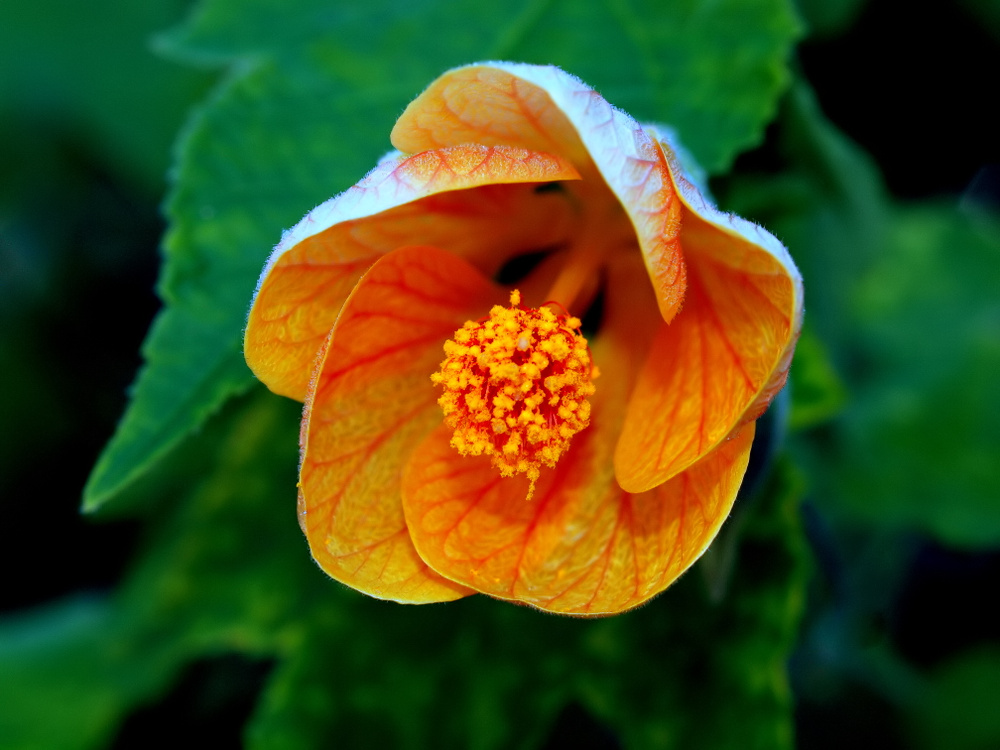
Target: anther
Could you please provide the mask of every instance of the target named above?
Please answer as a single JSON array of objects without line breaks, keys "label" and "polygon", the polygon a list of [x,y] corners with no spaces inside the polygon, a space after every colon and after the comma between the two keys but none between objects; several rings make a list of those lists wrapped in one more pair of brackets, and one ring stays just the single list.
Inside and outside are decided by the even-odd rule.
[{"label": "anther", "polygon": [[520,291],[514,290],[510,296],[510,307],[494,306],[488,318],[478,322],[467,321],[444,346],[445,358],[431,380],[445,389],[438,402],[444,413],[445,423],[455,431],[450,444],[462,455],[488,455],[503,477],[526,473],[531,497],[542,466],[553,467],[569,446],[572,437],[590,424],[590,406],[588,399],[595,391],[592,379],[596,376],[586,339],[579,333],[580,319],[547,308],[522,308]]}]

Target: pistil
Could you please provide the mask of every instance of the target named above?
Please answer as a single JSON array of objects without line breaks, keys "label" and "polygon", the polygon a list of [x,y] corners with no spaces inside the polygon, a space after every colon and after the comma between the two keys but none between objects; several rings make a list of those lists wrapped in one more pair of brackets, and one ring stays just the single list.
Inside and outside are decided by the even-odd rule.
[{"label": "pistil", "polygon": [[[577,201],[581,207],[587,206],[587,210],[581,210],[579,216],[579,228],[568,247],[559,272],[544,299],[562,306],[564,310],[581,313],[589,306],[597,292],[600,282],[600,272],[610,255],[623,249],[634,247],[636,240],[635,232],[629,219],[616,201],[601,200],[594,195],[584,200],[577,196]],[[582,186],[574,186],[577,192],[584,190]]]}]

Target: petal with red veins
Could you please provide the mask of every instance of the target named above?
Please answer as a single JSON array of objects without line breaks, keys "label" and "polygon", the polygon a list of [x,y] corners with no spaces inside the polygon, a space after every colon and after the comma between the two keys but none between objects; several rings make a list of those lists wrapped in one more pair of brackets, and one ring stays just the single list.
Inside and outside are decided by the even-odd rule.
[{"label": "petal with red veins", "polygon": [[[664,154],[654,139],[632,117],[616,109],[583,82],[555,67],[505,63],[482,63],[448,71],[435,81],[408,106],[395,125],[390,139],[398,149],[413,152],[471,142],[493,145],[506,144],[555,154],[572,161],[585,180],[578,188],[586,202],[597,203],[612,198],[602,189],[587,186],[602,180],[627,214],[635,230],[654,288],[663,320],[670,321],[679,309],[685,293],[685,269],[679,241],[681,206],[675,194]],[[592,204],[584,210],[601,214],[605,208]]]},{"label": "petal with red veins", "polygon": [[452,600],[473,592],[432,572],[415,551],[406,528],[400,497],[400,475],[407,454],[442,419],[430,377],[443,357],[442,345],[464,321],[502,298],[502,293],[467,262],[436,248],[409,247],[390,252],[374,264],[347,299],[317,363],[303,418],[299,508],[300,520],[315,560],[331,577],[374,597],[412,603]]},{"label": "petal with red veins", "polygon": [[659,142],[669,165],[671,177],[682,202],[683,245],[686,256],[699,263],[714,263],[745,274],[748,279],[755,279],[767,299],[765,306],[773,306],[778,317],[788,320],[788,325],[776,324],[777,340],[768,351],[778,352],[768,379],[745,414],[743,419],[754,419],[762,414],[786,382],[796,343],[801,330],[804,308],[802,278],[788,251],[778,239],[758,225],[734,215],[721,212],[712,205],[692,183],[687,180],[669,140],[661,136]]},{"label": "petal with red veins", "polygon": [[561,214],[554,198],[534,195],[531,183],[580,179],[576,170],[565,158],[508,146],[460,145],[412,156],[391,155],[355,187],[317,207],[285,235],[272,254],[260,278],[245,335],[245,356],[253,372],[274,392],[301,400],[305,395],[311,363],[358,277],[380,256],[402,245],[432,245],[477,258],[485,265],[500,262],[503,254],[556,242],[568,231],[569,216]]},{"label": "petal with red veins", "polygon": [[622,488],[634,492],[646,491],[672,478],[715,449],[735,428],[760,416],[785,381],[802,320],[801,278],[786,251],[774,237],[751,223],[717,211],[678,173],[678,191],[685,202],[682,239],[689,270],[689,287],[684,309],[670,325],[661,325],[633,393],[615,455],[616,473]]},{"label": "petal with red veins", "polygon": [[527,484],[522,478],[502,479],[486,458],[460,457],[449,444],[449,430],[438,428],[416,449],[403,474],[403,501],[407,522],[418,553],[441,575],[483,593],[564,614],[593,615],[617,613],[638,605],[665,589],[703,552],[727,516],[745,470],[754,428],[751,424],[681,476],[651,492],[636,496],[623,492],[615,481],[610,460],[624,396],[625,378],[617,377],[615,358],[599,350],[595,355],[608,384],[596,394],[592,426],[575,437],[570,450],[552,470],[544,470],[531,500],[526,500]]}]

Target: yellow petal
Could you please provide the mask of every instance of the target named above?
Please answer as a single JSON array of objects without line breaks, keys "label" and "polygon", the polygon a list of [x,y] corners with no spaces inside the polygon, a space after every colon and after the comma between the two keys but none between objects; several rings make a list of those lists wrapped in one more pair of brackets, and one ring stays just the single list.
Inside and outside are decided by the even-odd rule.
[{"label": "yellow petal", "polygon": [[752,424],[675,480],[641,496],[624,493],[614,480],[611,459],[624,394],[615,359],[609,352],[596,352],[606,386],[596,393],[592,427],[575,437],[571,449],[552,470],[543,470],[531,500],[526,500],[527,482],[520,478],[502,479],[486,458],[460,457],[448,442],[450,433],[444,428],[433,432],[414,452],[403,477],[404,510],[417,551],[436,571],[460,584],[495,597],[525,603],[548,611],[586,616],[617,613],[638,605],[665,589],[704,551],[728,514],[746,467],[753,430]]},{"label": "yellow petal", "polygon": [[[582,81],[554,67],[504,63],[484,63],[451,70],[442,75],[408,106],[392,131],[392,143],[399,149],[412,152],[470,142],[492,145],[505,144],[552,153],[572,161],[586,181],[603,180],[633,223],[664,321],[672,319],[682,304],[685,287],[685,270],[679,242],[681,207],[675,195],[664,154],[652,137],[631,117],[612,106]],[[582,195],[585,202],[606,200],[602,190]],[[602,213],[600,206],[585,206],[587,213]],[[585,190],[587,183],[575,187]]]},{"label": "yellow petal", "polygon": [[[566,232],[570,216],[560,214],[554,199],[534,195],[531,183],[579,179],[576,170],[561,157],[504,146],[463,145],[407,157],[397,155],[389,158],[353,188],[314,209],[282,239],[269,260],[260,279],[245,333],[245,356],[252,370],[274,392],[298,399],[304,398],[313,360],[347,296],[360,276],[378,257],[403,245],[432,245],[481,260],[481,265],[502,264],[504,254],[546,245]],[[519,222],[509,221],[516,210]]]},{"label": "yellow petal", "polygon": [[718,212],[683,177],[671,158],[684,202],[682,241],[689,271],[688,295],[683,310],[670,325],[661,325],[634,390],[615,456],[617,479],[624,489],[635,492],[646,491],[679,474],[721,444],[742,423],[758,418],[784,383],[801,324],[802,310],[801,279],[786,251],[774,237],[749,222]]},{"label": "yellow petal", "polygon": [[748,284],[754,284],[766,301],[758,301],[759,306],[773,308],[773,312],[760,316],[769,355],[763,358],[765,365],[770,362],[769,375],[742,417],[744,421],[757,418],[765,411],[776,394],[785,384],[802,324],[804,309],[802,278],[788,251],[777,238],[758,225],[732,214],[721,212],[710,203],[695,186],[686,179],[669,140],[660,135],[659,142],[664,151],[676,189],[682,203],[683,244],[685,255],[702,269],[700,273],[712,289],[716,304],[726,304],[730,290],[719,288],[718,273],[713,274],[711,267],[724,268],[737,274],[744,274]]},{"label": "yellow petal", "polygon": [[320,356],[303,417],[299,507],[300,521],[315,559],[330,576],[374,597],[412,603],[451,600],[472,592],[435,574],[416,554],[405,525],[400,496],[400,473],[409,450],[442,420],[430,378],[442,356],[442,344],[466,320],[502,297],[499,291],[466,262],[436,248],[410,247],[391,252],[375,263],[348,298]]}]

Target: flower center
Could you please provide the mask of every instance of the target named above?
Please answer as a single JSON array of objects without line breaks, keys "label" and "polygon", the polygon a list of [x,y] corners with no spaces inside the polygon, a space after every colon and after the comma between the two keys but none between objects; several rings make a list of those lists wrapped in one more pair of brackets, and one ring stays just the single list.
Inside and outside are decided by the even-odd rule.
[{"label": "flower center", "polygon": [[580,319],[545,308],[521,308],[519,290],[511,292],[510,307],[494,306],[488,318],[479,322],[467,321],[444,346],[446,357],[431,380],[445,389],[439,400],[447,425],[455,430],[450,444],[462,455],[489,455],[504,478],[524,472],[530,481],[528,499],[532,493],[542,465],[552,468],[567,449],[572,436],[589,425],[590,405],[586,399],[596,391],[591,381],[599,374],[592,364],[586,339],[579,333]]}]

